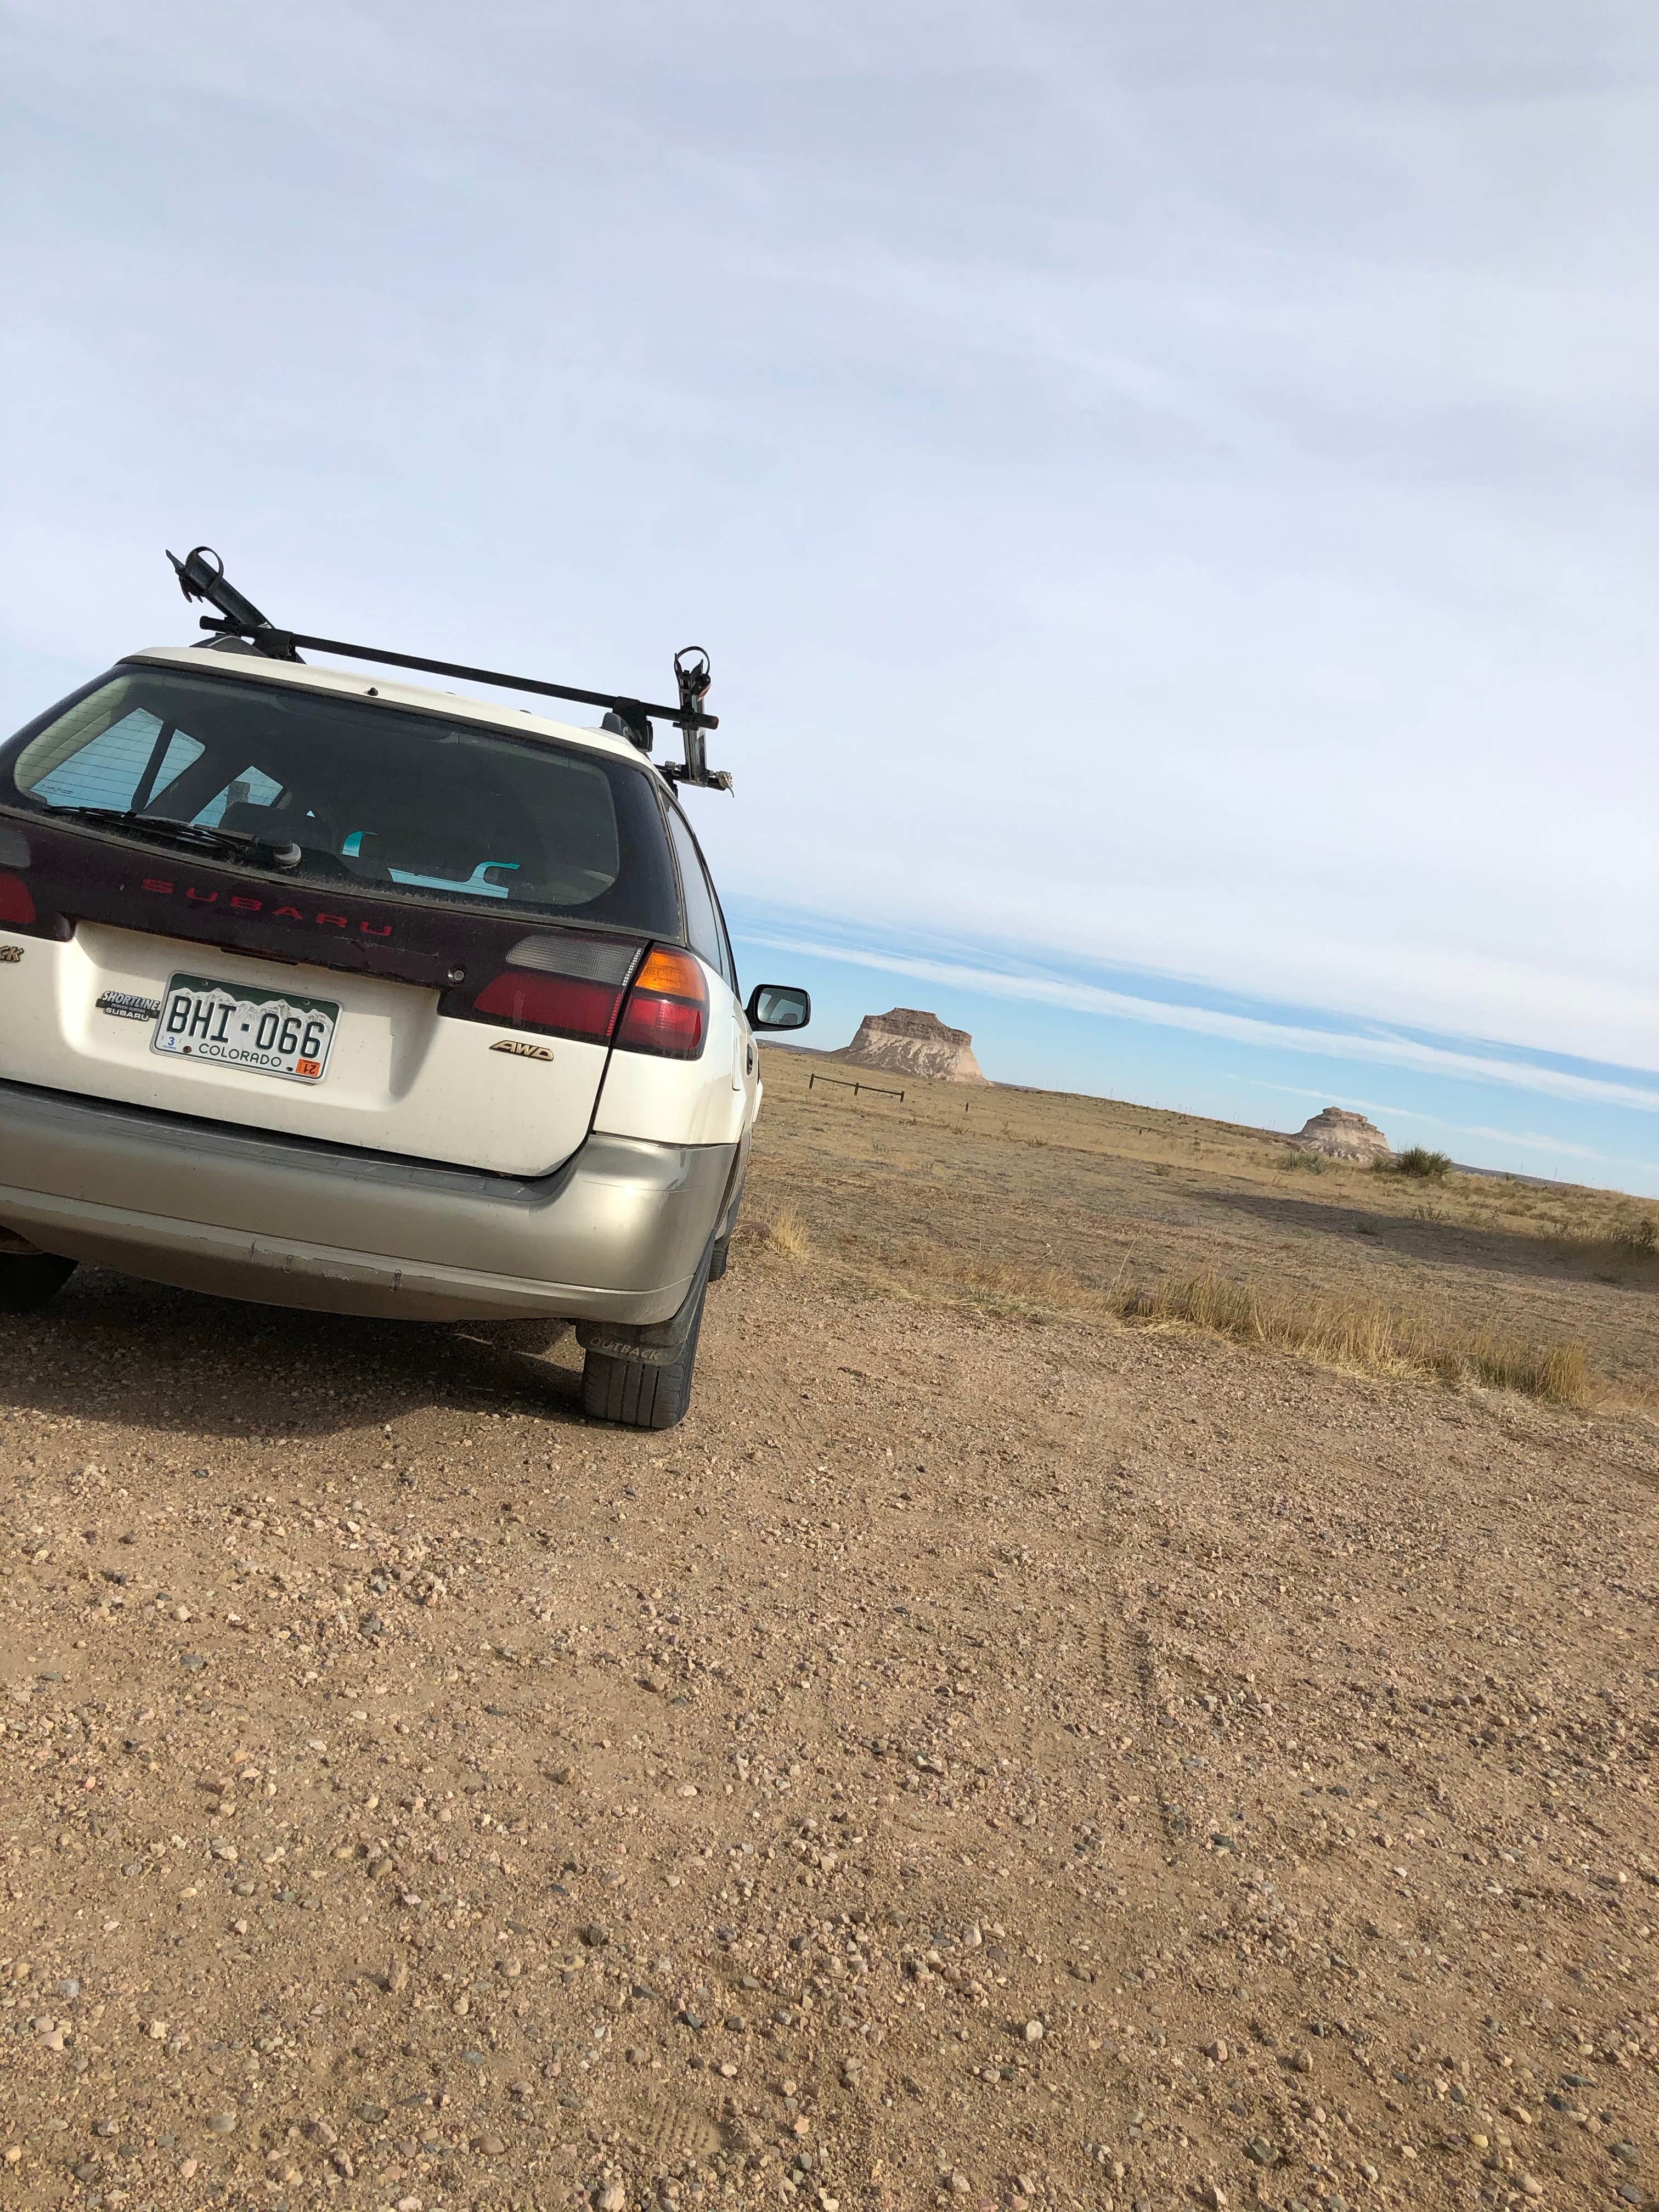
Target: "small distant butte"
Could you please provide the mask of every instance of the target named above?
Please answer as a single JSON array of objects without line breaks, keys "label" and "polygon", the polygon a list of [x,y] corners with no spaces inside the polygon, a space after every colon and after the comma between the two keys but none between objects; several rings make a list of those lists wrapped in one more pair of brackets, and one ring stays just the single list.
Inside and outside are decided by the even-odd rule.
[{"label": "small distant butte", "polygon": [[1294,1147],[1337,1160],[1364,1163],[1392,1157],[1392,1149],[1385,1134],[1363,1115],[1332,1106],[1309,1119],[1301,1131],[1289,1140]]},{"label": "small distant butte", "polygon": [[856,1066],[917,1079],[979,1085],[988,1084],[975,1057],[970,1033],[946,1025],[931,1012],[897,1006],[884,1013],[865,1016],[851,1044],[838,1056]]}]

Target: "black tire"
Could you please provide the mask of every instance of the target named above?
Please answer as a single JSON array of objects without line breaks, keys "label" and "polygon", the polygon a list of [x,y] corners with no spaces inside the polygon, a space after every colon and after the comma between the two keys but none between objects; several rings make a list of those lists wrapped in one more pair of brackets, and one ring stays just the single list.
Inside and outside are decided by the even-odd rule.
[{"label": "black tire", "polygon": [[43,1307],[55,1296],[76,1269],[76,1261],[47,1254],[0,1255],[0,1312],[27,1313]]},{"label": "black tire", "polygon": [[678,1424],[689,1410],[713,1247],[684,1305],[668,1326],[677,1340],[667,1358],[648,1358],[591,1346],[586,1350],[583,1371],[583,1408],[589,1419],[646,1430],[663,1430]]},{"label": "black tire", "polygon": [[746,1172],[738,1182],[737,1189],[718,1229],[712,1249],[708,1270],[708,1279],[711,1282],[722,1279],[727,1271],[732,1244],[741,1208],[746,1179]]}]

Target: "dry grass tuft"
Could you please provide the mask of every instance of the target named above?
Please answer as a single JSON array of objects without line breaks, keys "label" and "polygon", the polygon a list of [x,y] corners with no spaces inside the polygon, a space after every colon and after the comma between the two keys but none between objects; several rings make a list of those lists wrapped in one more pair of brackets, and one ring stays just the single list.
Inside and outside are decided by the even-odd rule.
[{"label": "dry grass tuft", "polygon": [[1583,1407],[1592,1401],[1597,1384],[1583,1351],[1572,1343],[1540,1346],[1490,1332],[1462,1332],[1425,1312],[1407,1313],[1373,1303],[1271,1294],[1210,1272],[1150,1289],[1125,1286],[1121,1279],[1100,1287],[1084,1284],[1061,1272],[973,1264],[937,1248],[917,1248],[874,1279],[890,1294],[915,1298],[962,1298],[1010,1316],[1194,1328],[1237,1343],[1301,1358],[1346,1372],[1510,1389],[1559,1407]]},{"label": "dry grass tuft", "polygon": [[776,1256],[798,1263],[805,1261],[811,1256],[812,1247],[804,1224],[792,1209],[785,1208],[775,1215],[765,1236],[765,1249]]},{"label": "dry grass tuft", "polygon": [[1610,1234],[1590,1235],[1569,1233],[1554,1240],[1558,1249],[1577,1264],[1588,1266],[1601,1280],[1650,1285],[1659,1284],[1659,1223],[1651,1216],[1644,1216]]},{"label": "dry grass tuft", "polygon": [[1125,1297],[1126,1318],[1185,1323],[1241,1342],[1310,1358],[1320,1364],[1362,1373],[1437,1379],[1455,1385],[1469,1381],[1518,1392],[1557,1405],[1583,1407],[1590,1401],[1593,1377],[1583,1352],[1576,1344],[1540,1347],[1488,1332],[1468,1334],[1422,1314],[1407,1314],[1371,1303],[1264,1295],[1253,1285],[1208,1274]]}]

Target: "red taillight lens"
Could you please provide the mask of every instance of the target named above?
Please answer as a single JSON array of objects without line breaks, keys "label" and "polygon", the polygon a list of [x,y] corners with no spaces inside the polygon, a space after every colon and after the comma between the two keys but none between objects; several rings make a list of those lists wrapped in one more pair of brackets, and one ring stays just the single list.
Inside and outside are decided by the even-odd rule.
[{"label": "red taillight lens", "polygon": [[650,953],[633,986],[615,1039],[618,1048],[688,1060],[699,1056],[708,1028],[708,994],[701,963],[690,953],[659,947]]},{"label": "red taillight lens", "polygon": [[621,985],[525,970],[508,970],[494,980],[476,997],[471,1012],[478,1018],[510,1026],[539,1030],[604,1044],[611,1040],[623,994]]},{"label": "red taillight lens", "polygon": [[[527,939],[507,957],[516,961],[471,999],[460,993],[447,994],[439,1005],[445,1014],[658,1055],[687,1060],[699,1057],[707,1037],[708,1000],[703,970],[696,958],[683,951],[658,947],[647,957],[630,990],[625,979],[639,956],[635,946],[595,939]],[[600,971],[585,975],[551,972],[554,965],[568,962]]]},{"label": "red taillight lens", "polygon": [[28,887],[21,878],[10,873],[0,873],[0,922],[21,927],[31,927],[36,923],[38,911]]}]

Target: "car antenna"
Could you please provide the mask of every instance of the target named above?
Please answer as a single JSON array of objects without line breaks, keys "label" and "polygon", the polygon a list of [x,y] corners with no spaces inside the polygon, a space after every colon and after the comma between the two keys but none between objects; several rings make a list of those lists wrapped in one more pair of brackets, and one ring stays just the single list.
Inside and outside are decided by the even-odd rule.
[{"label": "car antenna", "polygon": [[243,637],[269,657],[299,661],[299,647],[604,708],[605,726],[626,736],[644,754],[652,752],[653,717],[671,721],[682,731],[685,764],[665,763],[660,771],[673,784],[730,790],[731,774],[707,769],[703,733],[720,723],[702,707],[709,685],[708,658],[701,647],[686,648],[674,657],[678,702],[674,707],[520,676],[279,629],[228,580],[217,551],[198,545],[184,560],[167,551],[185,599],[204,601],[219,610],[218,615],[200,617],[200,627],[224,637]]}]

